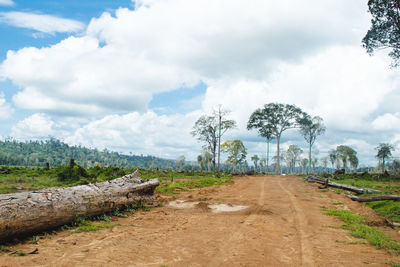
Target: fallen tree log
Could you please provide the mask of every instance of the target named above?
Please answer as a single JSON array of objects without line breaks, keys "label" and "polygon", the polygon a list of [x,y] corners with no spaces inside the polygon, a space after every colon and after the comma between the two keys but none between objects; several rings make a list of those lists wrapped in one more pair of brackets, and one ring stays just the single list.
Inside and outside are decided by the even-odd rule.
[{"label": "fallen tree log", "polygon": [[132,203],[148,203],[154,201],[154,190],[159,184],[158,179],[143,181],[138,170],[135,172],[116,179],[100,183],[91,184],[65,188],[57,188],[43,189],[31,192],[25,192],[0,195],[0,241],[16,236],[36,233],[60,226],[68,223],[74,220],[76,216],[87,217],[95,216],[112,211],[117,208],[121,208]]},{"label": "fallen tree log", "polygon": [[372,189],[366,188],[357,187],[345,184],[342,184],[334,182],[329,181],[329,179],[320,178],[320,177],[313,175],[311,175],[306,178],[306,181],[310,182],[314,182],[322,184],[326,186],[328,186],[342,189],[354,192],[358,194],[371,193],[379,193],[380,191]]},{"label": "fallen tree log", "polygon": [[387,200],[393,200],[398,201],[400,200],[400,196],[388,195],[370,196],[364,197],[360,197],[351,195],[347,196],[354,201],[363,202],[369,202]]}]

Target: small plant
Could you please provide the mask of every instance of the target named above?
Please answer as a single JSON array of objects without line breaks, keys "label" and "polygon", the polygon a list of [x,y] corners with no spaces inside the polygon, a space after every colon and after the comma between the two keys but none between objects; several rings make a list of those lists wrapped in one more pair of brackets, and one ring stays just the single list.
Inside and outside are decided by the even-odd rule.
[{"label": "small plant", "polygon": [[0,252],[11,252],[11,248],[3,245],[0,245]]},{"label": "small plant", "polygon": [[142,208],[143,211],[148,212],[152,209],[148,206],[145,206],[145,204]]},{"label": "small plant", "polygon": [[332,203],[332,205],[344,205],[344,203],[342,202],[336,202]]},{"label": "small plant", "polygon": [[35,245],[39,244],[39,236],[33,236],[32,239],[32,244],[36,244]]},{"label": "small plant", "polygon": [[21,256],[26,256],[27,254],[25,252],[21,251],[16,251],[16,255]]},{"label": "small plant", "polygon": [[116,208],[112,213],[113,216],[126,218],[128,216],[120,212],[119,208]]}]

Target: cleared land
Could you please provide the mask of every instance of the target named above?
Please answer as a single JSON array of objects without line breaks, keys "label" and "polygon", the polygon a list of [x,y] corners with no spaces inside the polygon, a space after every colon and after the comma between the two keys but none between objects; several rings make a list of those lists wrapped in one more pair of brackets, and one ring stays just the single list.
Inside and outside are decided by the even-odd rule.
[{"label": "cleared land", "polygon": [[[366,266],[387,266],[388,262],[396,263],[400,262],[400,256],[362,243],[367,241],[350,236],[349,231],[340,228],[344,223],[336,217],[325,215],[321,208],[335,208],[353,211],[365,217],[369,224],[373,224],[395,239],[399,239],[399,233],[389,228],[384,227],[384,221],[369,208],[362,204],[354,202],[346,197],[324,190],[318,190],[316,185],[303,182],[301,178],[281,176],[234,178],[234,184],[215,187],[209,187],[169,197],[163,197],[159,200],[165,202],[164,207],[154,208],[149,212],[141,211],[127,218],[119,218],[112,223],[118,225],[110,229],[104,229],[96,232],[76,233],[72,230],[62,232],[39,240],[39,245],[28,242],[12,247],[12,251],[31,252],[38,248],[38,254],[23,256],[7,253],[0,254],[0,266],[164,266]],[[250,206],[242,211],[214,213],[206,204],[222,204]],[[167,203],[175,198],[199,203],[191,207],[180,209],[168,206]]]}]

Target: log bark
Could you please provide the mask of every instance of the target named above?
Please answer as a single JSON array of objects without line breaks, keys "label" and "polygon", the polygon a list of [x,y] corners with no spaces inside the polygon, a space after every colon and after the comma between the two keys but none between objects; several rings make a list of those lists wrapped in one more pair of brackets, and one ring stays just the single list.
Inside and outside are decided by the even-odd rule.
[{"label": "log bark", "polygon": [[337,183],[329,181],[329,179],[320,178],[320,177],[313,175],[311,175],[306,178],[306,181],[310,182],[314,182],[332,187],[338,188],[354,192],[358,194],[371,193],[379,193],[380,191],[372,189],[366,188],[357,187],[349,185]]},{"label": "log bark", "polygon": [[361,197],[349,195],[349,199],[350,197],[353,201],[364,202],[380,201],[385,200],[393,200],[398,201],[400,200],[400,196],[389,195],[371,196],[365,197]]},{"label": "log bark", "polygon": [[154,201],[154,190],[159,184],[158,179],[143,181],[138,170],[133,173],[110,181],[66,188],[53,188],[34,191],[0,195],[0,241],[10,239],[11,237],[37,233],[66,224],[74,220],[77,215],[83,217],[88,217],[100,215],[111,211],[117,208],[121,208],[132,203],[148,203]]}]

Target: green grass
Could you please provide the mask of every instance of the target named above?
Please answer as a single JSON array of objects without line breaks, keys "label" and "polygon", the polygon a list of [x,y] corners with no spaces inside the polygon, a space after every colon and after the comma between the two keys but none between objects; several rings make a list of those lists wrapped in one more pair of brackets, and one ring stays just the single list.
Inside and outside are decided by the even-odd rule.
[{"label": "green grass", "polygon": [[390,252],[394,252],[400,255],[400,244],[392,239],[386,235],[381,231],[377,229],[364,224],[364,218],[361,216],[346,210],[328,209],[324,209],[327,215],[335,216],[342,220],[346,224],[341,227],[350,231],[351,235],[357,238],[362,238],[368,241],[369,244],[374,246],[379,249],[384,248]]},{"label": "green grass", "polygon": [[213,177],[189,177],[191,178],[182,180],[176,179],[175,182],[171,182],[167,181],[156,188],[156,191],[165,194],[170,195],[178,193],[180,191],[184,191],[189,192],[193,189],[207,187],[211,186],[228,184],[233,183],[232,178],[228,177],[223,177],[219,178]]},{"label": "green grass", "polygon": [[[70,180],[66,180],[60,179],[60,173],[65,172],[65,166],[52,167],[48,169],[41,167],[0,166],[0,194],[34,190],[52,187],[66,187],[90,183],[107,181],[135,171],[135,168],[127,169],[122,169],[114,167],[95,167],[87,168],[81,171],[86,173],[87,177],[76,177]],[[178,191],[189,191],[194,188],[231,183],[231,178],[225,173],[221,173],[221,177],[218,178],[219,175],[212,172],[196,171],[157,170],[153,170],[139,169],[143,180],[158,178],[161,184],[157,191],[163,193],[172,194]]]},{"label": "green grass", "polygon": [[[366,174],[361,177],[354,177],[352,174],[338,175],[339,180],[331,180],[336,182],[355,186],[359,187],[375,189],[382,191],[379,193],[367,193],[358,196],[388,195],[400,195],[400,178],[394,175],[390,176],[384,176],[378,173],[374,174]],[[400,201],[386,200],[388,201],[379,201],[364,203],[368,206],[375,210],[379,215],[390,219],[394,222],[400,223]],[[342,193],[343,189],[339,189],[331,188],[338,193]]]},{"label": "green grass", "polygon": [[115,226],[107,223],[103,223],[88,221],[89,222],[85,225],[79,226],[75,231],[75,233],[88,232],[94,232],[103,229],[109,229],[114,227]]},{"label": "green grass", "polygon": [[385,217],[390,218],[395,222],[400,222],[400,202],[398,201],[386,200],[388,201],[378,201],[366,203],[366,205],[370,207],[375,210],[378,214]]},{"label": "green grass", "polygon": [[342,202],[336,202],[332,203],[332,205],[344,205],[344,203]]}]

